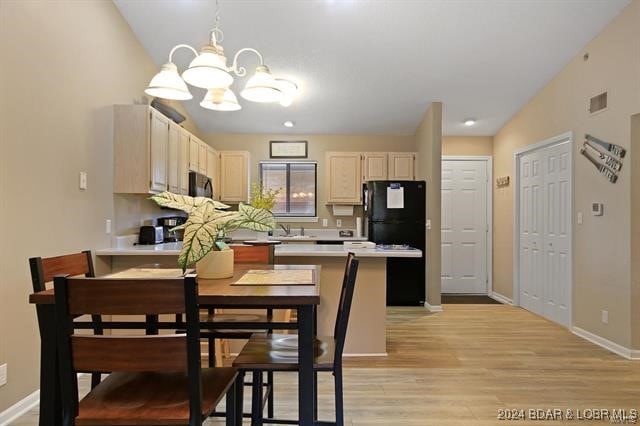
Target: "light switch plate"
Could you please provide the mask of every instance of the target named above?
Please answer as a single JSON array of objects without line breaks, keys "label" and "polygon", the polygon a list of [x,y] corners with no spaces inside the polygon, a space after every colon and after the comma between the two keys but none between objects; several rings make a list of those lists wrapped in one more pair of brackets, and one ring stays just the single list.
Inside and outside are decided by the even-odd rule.
[{"label": "light switch plate", "polygon": [[83,171],[81,171],[79,175],[79,188],[82,190],[86,190],[87,188],[87,173]]},{"label": "light switch plate", "polygon": [[607,324],[608,324],[608,311],[606,310],[602,310],[602,323]]},{"label": "light switch plate", "polygon": [[112,230],[112,226],[110,218],[105,221],[105,233],[107,234],[111,234]]},{"label": "light switch plate", "polygon": [[582,223],[583,225],[583,214],[582,212],[578,212],[577,215],[577,224],[581,225]]},{"label": "light switch plate", "polygon": [[2,386],[6,384],[7,382],[7,363],[0,365],[0,386]]},{"label": "light switch plate", "polygon": [[339,228],[342,226],[342,222],[341,219],[337,219],[336,222],[336,227]]},{"label": "light switch plate", "polygon": [[431,220],[429,219],[427,219],[426,224],[426,229],[429,230],[431,229]]}]

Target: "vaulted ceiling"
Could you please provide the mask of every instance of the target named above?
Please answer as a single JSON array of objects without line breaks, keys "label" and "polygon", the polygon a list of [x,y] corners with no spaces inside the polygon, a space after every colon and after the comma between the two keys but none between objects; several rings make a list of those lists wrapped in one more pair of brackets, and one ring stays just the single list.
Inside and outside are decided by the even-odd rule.
[{"label": "vaulted ceiling", "polygon": [[[205,90],[190,88],[195,98],[184,103],[196,124],[205,133],[234,133],[413,134],[428,104],[435,100],[444,102],[444,133],[452,135],[493,135],[542,87],[628,4],[628,0],[523,0],[515,1],[481,0],[437,1],[275,0],[220,0],[220,23],[225,35],[223,45],[230,62],[234,53],[242,47],[253,47],[260,51],[274,74],[298,82],[300,94],[292,106],[286,108],[276,104],[255,104],[238,97],[243,109],[237,112],[215,112],[199,107]],[[215,15],[215,0],[115,0],[116,5],[156,64],[166,63],[171,48],[178,43],[187,43],[198,49],[206,43]],[[181,51],[173,58],[180,69],[184,69],[192,58],[187,51]],[[255,56],[245,55],[239,61],[250,70],[257,64]],[[237,78],[232,87],[238,94],[246,78]],[[466,118],[477,118],[477,124],[469,128],[462,124]],[[296,123],[294,128],[287,129],[281,124],[288,119]]]}]

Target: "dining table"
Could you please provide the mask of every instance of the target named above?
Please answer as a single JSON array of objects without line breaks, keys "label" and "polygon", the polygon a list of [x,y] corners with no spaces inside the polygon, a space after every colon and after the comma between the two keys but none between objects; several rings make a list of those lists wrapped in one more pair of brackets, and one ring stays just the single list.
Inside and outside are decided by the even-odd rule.
[{"label": "dining table", "polygon": [[[297,330],[299,342],[299,361],[298,390],[299,424],[303,426],[314,426],[314,406],[316,402],[313,365],[314,361],[315,313],[320,301],[320,265],[236,264],[232,277],[219,279],[198,278],[198,304],[204,308],[263,309],[291,309],[297,312],[296,320],[292,322],[247,323],[201,322],[201,329],[254,328],[258,330],[273,329],[290,329]],[[35,304],[39,321],[41,341],[40,390],[40,408],[39,425],[60,425],[62,421],[60,382],[56,343],[55,312],[55,298],[53,288],[29,295],[29,303]],[[154,265],[143,265],[106,276],[116,279],[175,277],[185,273],[181,270]],[[244,279],[250,275],[259,276],[262,270],[267,275],[278,276],[282,281],[269,282],[265,277],[263,283]],[[179,324],[174,321],[158,321],[155,326],[160,329],[176,328]],[[102,320],[104,329],[124,327],[128,324]],[[93,327],[91,321],[75,322],[74,327],[88,329]]]}]

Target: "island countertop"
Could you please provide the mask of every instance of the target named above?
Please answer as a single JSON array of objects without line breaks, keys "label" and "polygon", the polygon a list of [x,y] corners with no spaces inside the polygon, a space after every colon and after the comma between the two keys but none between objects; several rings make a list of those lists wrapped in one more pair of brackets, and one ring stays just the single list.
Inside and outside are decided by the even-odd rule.
[{"label": "island countertop", "polygon": [[[422,255],[422,250],[414,249],[389,250],[376,248],[370,249],[363,249],[347,248],[342,245],[336,244],[284,244],[276,246],[274,256],[279,257],[346,257],[348,252],[352,252],[359,257],[390,258],[420,258]],[[180,252],[182,243],[165,243],[153,245],[139,245],[127,247],[111,248],[96,250],[95,254],[99,256],[177,256]]]}]

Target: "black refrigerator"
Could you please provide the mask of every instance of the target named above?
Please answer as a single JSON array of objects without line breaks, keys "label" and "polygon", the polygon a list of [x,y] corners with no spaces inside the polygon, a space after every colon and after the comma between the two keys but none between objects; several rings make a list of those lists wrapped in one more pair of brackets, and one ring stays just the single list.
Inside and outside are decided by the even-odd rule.
[{"label": "black refrigerator", "polygon": [[365,183],[363,196],[366,227],[369,240],[378,244],[400,245],[404,244],[422,250],[422,258],[387,258],[387,306],[411,306],[424,305],[425,299],[425,261],[426,181],[369,181]]}]

